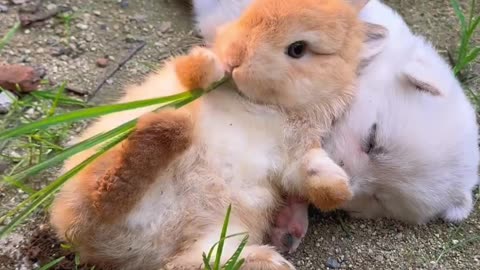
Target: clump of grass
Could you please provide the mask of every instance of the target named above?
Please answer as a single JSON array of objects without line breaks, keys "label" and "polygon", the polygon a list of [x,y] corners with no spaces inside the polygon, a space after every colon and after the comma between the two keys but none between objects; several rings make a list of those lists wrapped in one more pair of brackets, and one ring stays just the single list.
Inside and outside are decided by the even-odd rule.
[{"label": "clump of grass", "polygon": [[71,26],[73,19],[74,19],[78,16],[76,14],[71,11],[66,11],[56,16],[61,20],[61,21],[64,26],[64,36],[69,39],[71,35]]},{"label": "clump of grass", "polygon": [[474,35],[479,28],[480,22],[480,15],[475,14],[476,0],[471,0],[470,5],[470,10],[467,14],[461,10],[458,0],[451,0],[451,4],[460,22],[460,43],[457,50],[455,61],[454,71],[455,75],[462,79],[465,79],[465,74],[462,74],[469,65],[477,60],[480,54],[480,45],[473,44],[472,41]]},{"label": "clump of grass", "polygon": [[[203,253],[202,258],[203,256],[204,268],[206,270],[219,270],[223,269],[228,270],[238,270],[244,264],[245,260],[242,258],[240,258],[241,253],[246,245],[248,241],[248,233],[243,233],[235,234],[227,236],[227,231],[230,218],[231,210],[231,205],[229,205],[225,217],[219,241],[212,246],[207,254]],[[226,239],[236,237],[242,235],[244,236],[242,240],[234,253],[227,261],[224,265],[221,265],[221,261],[223,250],[224,244]],[[212,265],[213,253],[216,247],[215,259]]]},{"label": "clump of grass", "polygon": [[0,53],[6,45],[10,42],[16,33],[20,28],[21,27],[21,23],[20,22],[16,22],[14,25],[6,34],[0,41]]},{"label": "clump of grass", "polygon": [[[0,183],[15,183],[15,186],[23,185],[23,181],[28,177],[33,176],[63,162],[63,161],[80,152],[99,145],[101,146],[94,155],[61,176],[44,188],[40,190],[32,192],[28,198],[0,218],[0,222],[8,219],[11,220],[7,225],[0,230],[0,238],[4,237],[42,206],[48,206],[54,195],[61,187],[64,183],[70,179],[77,173],[92,162],[99,156],[113,147],[126,138],[133,130],[137,119],[135,119],[124,124],[109,131],[85,140],[68,148],[63,149],[56,153],[51,154],[45,159],[33,165],[18,171],[9,175],[4,175]],[[185,105],[195,100],[200,97],[205,93],[211,91],[227,81],[227,77],[215,83],[205,89],[196,89],[175,95],[164,97],[119,104],[107,105],[82,109],[66,113],[43,118],[39,120],[23,124],[19,127],[6,130],[0,133],[0,143],[7,141],[20,136],[33,136],[41,132],[49,132],[52,128],[77,121],[100,116],[121,111],[130,110],[145,107],[158,106],[156,110],[171,107],[177,108]],[[61,100],[60,95],[55,95],[55,99],[58,104]]]},{"label": "clump of grass", "polygon": [[[0,142],[0,157],[12,164],[17,164],[5,175],[10,176],[17,173],[21,169],[25,167],[32,166],[41,162],[51,155],[65,150],[60,144],[67,139],[72,125],[68,124],[63,124],[49,130],[41,130],[20,136],[14,140]],[[0,122],[0,130],[5,130],[10,127],[20,125],[32,123],[39,117],[46,116],[46,118],[73,106],[78,107],[85,107],[86,105],[83,101],[71,98],[64,94],[65,83],[56,89],[33,92],[18,99],[12,98],[14,100],[7,114],[3,116]],[[13,97],[13,94],[1,88],[0,92],[4,92]],[[15,182],[11,179],[10,184]]]}]

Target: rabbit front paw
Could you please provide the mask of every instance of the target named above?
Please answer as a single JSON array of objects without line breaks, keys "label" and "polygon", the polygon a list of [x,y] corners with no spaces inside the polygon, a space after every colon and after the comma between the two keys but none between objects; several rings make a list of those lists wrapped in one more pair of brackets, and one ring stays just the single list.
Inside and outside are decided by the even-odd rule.
[{"label": "rabbit front paw", "polygon": [[175,61],[175,70],[180,83],[189,90],[201,88],[206,88],[214,82],[219,80],[226,74],[217,56],[209,49],[202,47],[194,47],[188,55],[179,57]]},{"label": "rabbit front paw", "polygon": [[344,170],[330,159],[324,150],[320,149],[311,149],[305,157],[303,169],[306,180],[306,190],[309,201],[322,211],[331,211],[339,208],[353,197],[352,192],[350,188],[348,176]]}]

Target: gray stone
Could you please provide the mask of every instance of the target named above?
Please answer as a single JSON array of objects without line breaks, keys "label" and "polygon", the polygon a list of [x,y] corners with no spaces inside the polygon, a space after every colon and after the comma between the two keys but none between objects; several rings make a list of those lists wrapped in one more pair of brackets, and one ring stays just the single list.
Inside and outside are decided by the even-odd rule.
[{"label": "gray stone", "polygon": [[0,94],[0,114],[4,114],[8,112],[13,103],[17,100],[17,98],[13,93],[5,91],[2,91]]},{"label": "gray stone", "polygon": [[164,33],[169,32],[172,30],[172,23],[167,21],[168,22],[163,22],[160,26],[160,32]]},{"label": "gray stone", "polygon": [[46,8],[48,9],[46,10],[52,10],[57,9],[57,5],[53,4],[48,4]]},{"label": "gray stone", "polygon": [[331,258],[330,256],[327,260],[326,265],[328,268],[333,269],[337,269],[341,268],[341,262],[340,264],[336,258]]},{"label": "gray stone", "polygon": [[87,30],[88,29],[88,25],[80,23],[76,24],[76,27],[82,30]]},{"label": "gray stone", "polygon": [[8,6],[1,4],[0,5],[0,13],[4,13],[8,12],[9,9]]},{"label": "gray stone", "polygon": [[26,3],[27,0],[11,0],[12,3],[16,5],[20,5]]},{"label": "gray stone", "polygon": [[128,8],[129,4],[128,0],[120,0],[119,3],[120,7],[123,8]]}]

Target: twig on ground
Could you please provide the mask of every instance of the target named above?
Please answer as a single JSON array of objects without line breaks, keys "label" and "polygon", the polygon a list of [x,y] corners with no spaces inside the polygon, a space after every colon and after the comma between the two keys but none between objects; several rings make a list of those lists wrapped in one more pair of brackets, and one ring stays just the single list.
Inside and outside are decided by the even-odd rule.
[{"label": "twig on ground", "polygon": [[57,15],[57,14],[65,12],[69,10],[69,8],[63,7],[59,7],[52,10],[49,10],[45,12],[36,14],[19,14],[19,18],[22,26],[25,27],[37,22],[43,21],[51,18]]},{"label": "twig on ground", "polygon": [[140,42],[139,42],[137,46],[130,50],[125,57],[124,57],[116,64],[114,68],[109,71],[107,75],[102,80],[95,88],[91,94],[89,99],[95,95],[115,73],[122,67],[146,45],[146,42],[142,41]]}]

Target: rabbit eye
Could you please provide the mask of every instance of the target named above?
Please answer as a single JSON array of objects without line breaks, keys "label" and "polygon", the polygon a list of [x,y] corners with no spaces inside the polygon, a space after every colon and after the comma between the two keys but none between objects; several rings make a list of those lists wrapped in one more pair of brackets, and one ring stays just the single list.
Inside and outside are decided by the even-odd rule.
[{"label": "rabbit eye", "polygon": [[296,59],[300,58],[304,56],[306,52],[307,45],[305,41],[296,41],[288,46],[287,50],[287,54],[291,57]]}]

